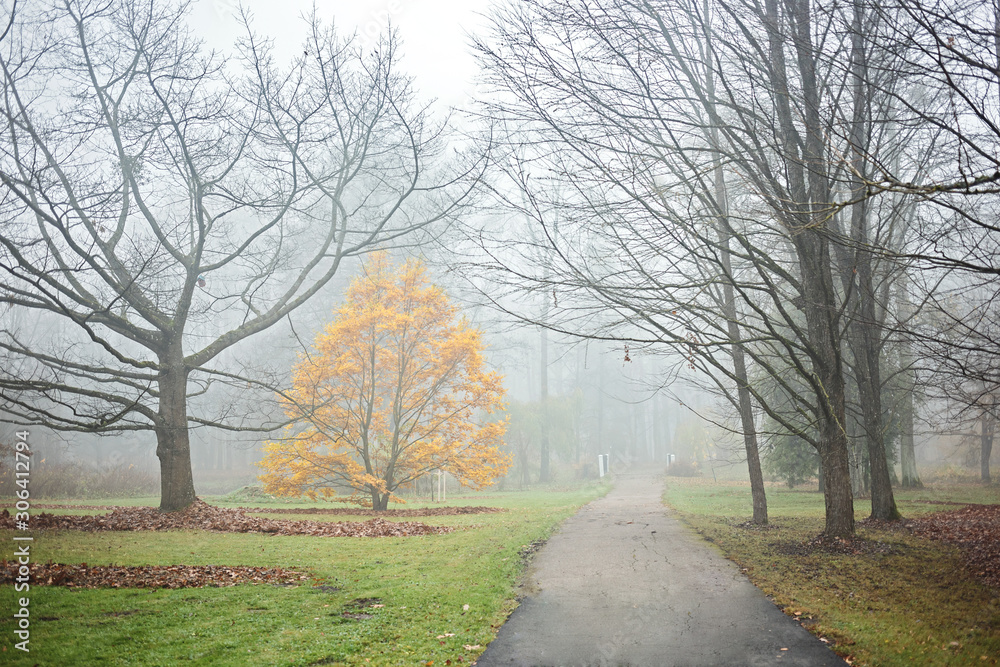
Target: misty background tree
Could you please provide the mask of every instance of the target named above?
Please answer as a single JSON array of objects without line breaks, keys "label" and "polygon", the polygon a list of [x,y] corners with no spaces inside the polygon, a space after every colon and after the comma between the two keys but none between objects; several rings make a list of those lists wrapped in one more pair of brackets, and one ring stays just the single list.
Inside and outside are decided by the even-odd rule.
[{"label": "misty background tree", "polygon": [[[1000,379],[995,362],[1000,340],[997,313],[1000,267],[1000,118],[1000,3],[969,0],[897,0],[886,3],[869,2],[869,11],[883,22],[880,42],[896,43],[902,70],[913,83],[891,93],[899,117],[920,132],[914,136],[913,146],[933,146],[929,159],[916,162],[870,158],[875,168],[864,178],[869,191],[916,194],[921,205],[913,210],[910,241],[895,252],[914,267],[903,297],[908,304],[898,321],[890,323],[904,342],[915,381],[937,405],[930,416],[974,428],[982,481],[990,481],[989,464]],[[904,447],[904,479],[911,458]]]}]

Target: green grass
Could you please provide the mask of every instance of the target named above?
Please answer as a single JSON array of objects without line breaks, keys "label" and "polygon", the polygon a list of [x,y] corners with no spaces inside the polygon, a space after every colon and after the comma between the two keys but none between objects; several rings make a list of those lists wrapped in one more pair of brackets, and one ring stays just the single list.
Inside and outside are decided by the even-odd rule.
[{"label": "green grass", "polygon": [[[768,489],[770,529],[753,529],[741,525],[751,517],[750,486],[740,483],[716,484],[699,480],[668,478],[664,498],[685,520],[745,571],[749,578],[791,616],[798,616],[811,631],[829,640],[839,654],[849,657],[853,664],[885,667],[919,665],[996,665],[1000,656],[1000,598],[997,591],[984,587],[966,571],[956,548],[910,535],[907,531],[859,528],[858,533],[872,548],[863,553],[846,555],[808,548],[804,545],[823,530],[823,497],[817,492],[772,487]],[[897,502],[904,516],[957,508],[946,503],[958,502],[1000,503],[1000,487],[960,485],[896,492]],[[854,501],[858,520],[870,514],[870,504],[862,499]]]},{"label": "green grass", "polygon": [[[52,498],[44,497],[32,499],[32,505],[58,504],[63,505],[93,505],[122,506],[158,506],[160,501],[159,496],[141,496],[137,497],[86,498]],[[6,507],[12,509],[16,500],[10,497],[0,498],[0,507]],[[40,509],[36,512],[53,510]]]},{"label": "green grass", "polygon": [[[34,561],[130,565],[255,565],[305,569],[316,579],[301,586],[244,585],[227,588],[163,590],[75,590],[58,587],[31,586],[31,654],[13,650],[13,620],[8,612],[0,616],[0,633],[7,648],[0,663],[16,665],[51,664],[168,665],[189,663],[211,665],[363,665],[468,664],[483,651],[513,607],[516,582],[523,569],[521,548],[548,535],[554,526],[583,504],[607,491],[607,486],[591,485],[573,490],[500,494],[471,503],[511,508],[505,513],[426,518],[426,522],[466,528],[444,535],[407,538],[332,538],[209,533],[202,531],[114,533],[36,532],[31,556]],[[18,595],[7,585],[0,594],[1,608],[11,610]],[[351,518],[289,515],[293,518],[340,520]],[[11,531],[0,531],[4,543],[12,545]]]}]

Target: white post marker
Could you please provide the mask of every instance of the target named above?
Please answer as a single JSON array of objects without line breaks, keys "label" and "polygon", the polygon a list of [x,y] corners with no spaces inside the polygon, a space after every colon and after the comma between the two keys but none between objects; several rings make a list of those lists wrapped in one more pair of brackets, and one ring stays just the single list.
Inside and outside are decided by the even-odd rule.
[{"label": "white post marker", "polygon": [[610,456],[606,454],[600,454],[598,458],[599,476],[602,477],[609,473],[609,462]]}]

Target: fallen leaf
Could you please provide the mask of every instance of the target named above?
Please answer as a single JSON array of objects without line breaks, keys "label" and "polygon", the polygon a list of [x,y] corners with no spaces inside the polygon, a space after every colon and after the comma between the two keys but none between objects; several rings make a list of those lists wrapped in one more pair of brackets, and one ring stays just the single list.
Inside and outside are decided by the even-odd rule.
[{"label": "fallen leaf", "polygon": [[969,505],[957,510],[935,513],[907,521],[905,526],[919,536],[958,545],[970,570],[991,586],[1000,588],[1000,505]]},{"label": "fallen leaf", "polygon": [[[452,532],[454,528],[447,526],[431,526],[423,523],[407,521],[389,521],[380,517],[361,522],[322,522],[302,520],[269,519],[251,516],[243,510],[211,506],[199,499],[179,512],[161,513],[154,507],[113,507],[109,514],[88,516],[40,514],[32,517],[32,527],[43,529],[67,529],[87,531],[154,531],[178,529],[199,529],[218,532],[253,533],[277,535],[308,535],[330,537],[400,537]],[[5,509],[0,514],[0,529],[14,529],[14,517]]]},{"label": "fallen leaf", "polygon": [[[280,568],[233,566],[195,566],[183,565],[161,566],[89,566],[85,564],[62,564],[49,561],[45,563],[31,563],[29,567],[32,578],[39,585],[50,585],[85,588],[194,588],[231,586],[244,583],[267,583],[283,585],[296,585],[309,577],[301,572]],[[0,583],[12,583],[17,575],[18,563],[4,560],[0,564]]]}]

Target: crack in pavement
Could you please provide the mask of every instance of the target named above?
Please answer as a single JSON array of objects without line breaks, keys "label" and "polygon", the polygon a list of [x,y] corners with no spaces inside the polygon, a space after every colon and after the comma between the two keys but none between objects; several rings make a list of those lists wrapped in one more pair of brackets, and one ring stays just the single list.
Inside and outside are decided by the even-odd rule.
[{"label": "crack in pavement", "polygon": [[568,519],[537,553],[531,568],[530,585],[537,593],[525,597],[476,664],[480,667],[503,665],[542,665],[771,666],[842,666],[847,664],[794,620],[782,613],[732,564],[680,522],[660,504],[663,479],[655,474],[618,474],[614,490]]}]

